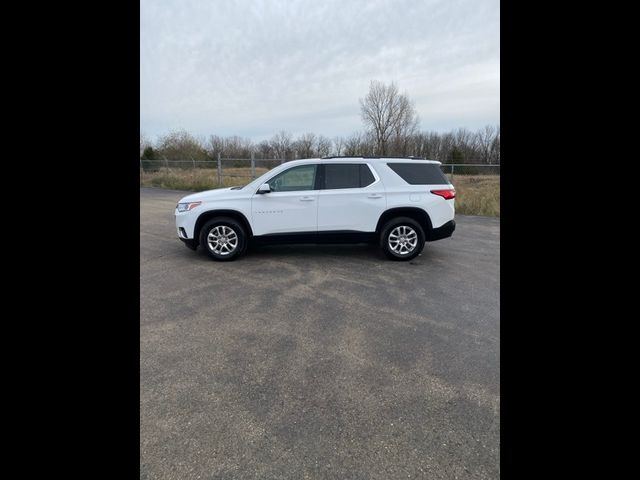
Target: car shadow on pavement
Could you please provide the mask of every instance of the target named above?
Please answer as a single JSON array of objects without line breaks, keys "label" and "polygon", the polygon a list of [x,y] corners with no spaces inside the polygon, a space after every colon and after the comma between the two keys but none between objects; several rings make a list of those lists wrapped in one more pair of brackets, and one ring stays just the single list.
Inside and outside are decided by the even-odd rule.
[{"label": "car shadow on pavement", "polygon": [[[321,262],[325,259],[329,260],[350,262],[354,261],[375,264],[385,263],[414,265],[418,265],[434,256],[428,244],[419,256],[407,262],[395,262],[387,258],[378,245],[358,244],[294,244],[292,245],[284,245],[252,246],[241,256],[236,260],[224,263],[233,263],[247,261],[259,261],[288,260],[298,259],[313,263]],[[198,247],[198,251],[194,252],[185,248],[185,254],[192,255],[196,254],[199,260],[218,264],[209,257],[202,247]]]}]

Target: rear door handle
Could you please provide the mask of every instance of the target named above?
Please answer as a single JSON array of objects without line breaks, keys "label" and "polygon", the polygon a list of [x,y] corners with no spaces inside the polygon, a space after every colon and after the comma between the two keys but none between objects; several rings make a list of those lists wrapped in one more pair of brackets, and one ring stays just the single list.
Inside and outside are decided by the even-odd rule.
[{"label": "rear door handle", "polygon": [[379,198],[383,198],[383,195],[379,194],[370,194],[372,195],[368,195],[368,198],[376,199]]},{"label": "rear door handle", "polygon": [[307,196],[303,197],[302,197],[298,200],[303,201],[313,201],[314,199],[314,197],[310,197]]}]

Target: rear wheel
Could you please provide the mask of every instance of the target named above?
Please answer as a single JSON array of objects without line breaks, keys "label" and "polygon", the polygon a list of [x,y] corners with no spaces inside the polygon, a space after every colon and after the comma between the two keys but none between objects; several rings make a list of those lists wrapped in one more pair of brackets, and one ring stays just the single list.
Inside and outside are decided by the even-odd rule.
[{"label": "rear wheel", "polygon": [[234,260],[243,253],[247,244],[247,237],[244,229],[240,223],[231,218],[223,217],[219,217],[211,220],[206,223],[201,230],[200,235],[200,243],[204,248],[209,256],[215,260],[220,261],[227,261]]},{"label": "rear wheel", "polygon": [[421,226],[413,219],[406,217],[398,217],[387,222],[382,230],[380,242],[382,248],[386,256],[393,260],[404,261],[413,259],[423,250],[425,243],[425,235]]}]

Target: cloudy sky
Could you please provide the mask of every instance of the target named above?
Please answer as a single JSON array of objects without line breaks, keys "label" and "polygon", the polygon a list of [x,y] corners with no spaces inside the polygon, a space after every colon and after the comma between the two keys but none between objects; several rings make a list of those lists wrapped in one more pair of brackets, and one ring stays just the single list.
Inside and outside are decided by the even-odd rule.
[{"label": "cloudy sky", "polygon": [[140,130],[152,139],[173,129],[185,129],[197,135],[239,135],[260,141],[283,129],[296,134],[311,132],[327,136],[346,135],[362,129],[358,99],[366,95],[370,80],[394,81],[415,103],[423,130],[445,131],[459,127],[474,129],[490,123],[498,125],[500,108],[499,85],[499,0],[153,0],[141,0],[140,61]]}]

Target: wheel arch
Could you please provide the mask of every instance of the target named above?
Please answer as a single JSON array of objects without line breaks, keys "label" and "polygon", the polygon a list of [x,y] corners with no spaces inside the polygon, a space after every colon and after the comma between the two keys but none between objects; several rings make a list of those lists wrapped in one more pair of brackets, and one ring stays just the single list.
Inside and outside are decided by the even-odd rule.
[{"label": "wheel arch", "polygon": [[240,223],[245,229],[249,238],[253,237],[253,234],[250,223],[244,214],[237,210],[225,209],[217,209],[215,210],[211,210],[201,213],[196,222],[194,229],[194,240],[199,243],[200,235],[200,231],[207,221],[217,217],[227,217],[232,218]]},{"label": "wheel arch", "polygon": [[380,236],[383,226],[390,220],[397,217],[406,217],[411,218],[417,222],[422,228],[425,234],[427,240],[430,238],[432,227],[432,223],[430,217],[426,211],[417,207],[396,207],[387,210],[382,213],[377,223],[376,230],[376,234]]}]

